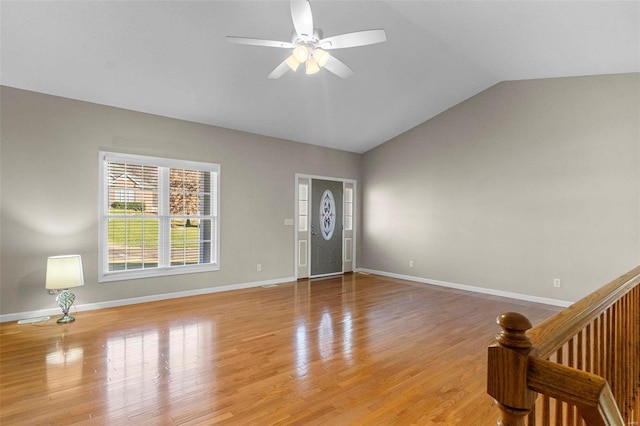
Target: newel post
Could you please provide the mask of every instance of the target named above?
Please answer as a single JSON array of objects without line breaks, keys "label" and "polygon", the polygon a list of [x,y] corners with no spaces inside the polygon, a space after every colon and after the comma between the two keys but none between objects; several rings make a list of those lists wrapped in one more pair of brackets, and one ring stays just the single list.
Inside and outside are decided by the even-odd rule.
[{"label": "newel post", "polygon": [[530,322],[524,315],[508,311],[497,318],[497,322],[503,330],[496,337],[497,342],[488,347],[488,370],[487,391],[498,403],[501,413],[501,417],[498,421],[498,425],[505,426],[524,426],[525,418],[533,407],[537,394],[527,388],[527,359],[529,355],[535,355],[535,350],[525,332],[533,327]]}]

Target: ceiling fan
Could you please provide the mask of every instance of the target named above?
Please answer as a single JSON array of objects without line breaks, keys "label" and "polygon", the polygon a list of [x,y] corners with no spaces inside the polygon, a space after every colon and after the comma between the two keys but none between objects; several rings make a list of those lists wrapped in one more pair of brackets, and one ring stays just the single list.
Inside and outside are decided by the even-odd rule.
[{"label": "ceiling fan", "polygon": [[346,78],[353,74],[352,70],[342,62],[330,54],[329,50],[369,45],[386,41],[386,34],[384,29],[379,29],[360,31],[324,38],[321,29],[314,28],[310,2],[306,0],[290,0],[290,6],[292,19],[295,30],[292,34],[291,42],[268,40],[254,38],[230,36],[226,37],[227,41],[232,43],[268,47],[292,49],[292,54],[272,71],[268,78],[273,79],[279,78],[290,69],[296,71],[300,64],[305,64],[306,74],[315,74],[322,68],[326,69],[340,77]]}]

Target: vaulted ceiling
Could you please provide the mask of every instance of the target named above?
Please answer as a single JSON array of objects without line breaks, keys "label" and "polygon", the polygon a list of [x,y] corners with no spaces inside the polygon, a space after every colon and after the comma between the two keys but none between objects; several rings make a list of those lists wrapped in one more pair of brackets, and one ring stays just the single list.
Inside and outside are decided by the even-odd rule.
[{"label": "vaulted ceiling", "polygon": [[302,68],[275,80],[266,79],[270,72],[291,53],[286,49],[227,44],[224,36],[231,35],[290,41],[293,28],[288,1],[5,1],[0,2],[1,42],[1,84],[34,91],[355,152],[365,152],[499,82],[509,80],[640,72],[640,1],[310,1],[315,25],[327,36],[368,29],[385,28],[388,39],[386,43],[331,51],[356,73],[344,80],[324,70],[309,77]]}]

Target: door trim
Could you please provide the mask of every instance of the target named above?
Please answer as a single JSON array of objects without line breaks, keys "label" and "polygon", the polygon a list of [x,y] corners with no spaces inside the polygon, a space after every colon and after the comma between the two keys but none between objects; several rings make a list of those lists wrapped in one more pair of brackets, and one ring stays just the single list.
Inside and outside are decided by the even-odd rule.
[{"label": "door trim", "polygon": [[[294,179],[294,262],[294,276],[298,279],[300,278],[299,255],[299,241],[301,241],[299,237],[298,204],[299,195],[298,190],[298,184],[300,179],[307,179],[311,185],[311,180],[315,179],[342,182],[344,187],[345,183],[353,186],[353,222],[351,240],[352,249],[351,254],[352,270],[355,271],[357,267],[356,263],[357,255],[357,232],[359,224],[357,220],[358,214],[358,197],[357,180],[353,179],[296,173]],[[310,258],[311,254],[310,245],[308,242],[307,247],[307,258],[304,266],[307,270],[306,276],[301,278],[311,278],[310,273]],[[342,273],[344,273],[345,253],[345,235],[343,229],[342,233],[343,257],[342,262],[343,264]],[[310,242],[310,225],[306,233],[306,241]],[[342,202],[344,208],[344,194]],[[312,278],[318,278],[322,276],[315,276]]]}]

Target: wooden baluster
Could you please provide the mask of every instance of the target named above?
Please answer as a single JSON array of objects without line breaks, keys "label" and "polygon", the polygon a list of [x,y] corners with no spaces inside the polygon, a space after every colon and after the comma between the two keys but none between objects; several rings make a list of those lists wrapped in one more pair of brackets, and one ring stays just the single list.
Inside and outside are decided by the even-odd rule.
[{"label": "wooden baluster", "polygon": [[640,286],[635,288],[634,293],[633,307],[632,311],[635,319],[633,322],[635,330],[633,334],[635,342],[634,347],[634,393],[636,400],[635,410],[636,418],[640,417]]},{"label": "wooden baluster", "polygon": [[609,361],[609,371],[606,378],[610,385],[614,398],[617,398],[616,387],[617,383],[615,376],[615,372],[617,367],[616,356],[616,345],[617,341],[616,330],[616,318],[615,305],[612,305],[609,309],[609,319],[608,323],[609,327],[607,335],[611,337],[608,345]]},{"label": "wooden baluster", "polygon": [[630,362],[630,368],[631,372],[629,377],[630,381],[629,385],[630,387],[630,413],[633,408],[633,402],[637,395],[637,390],[640,386],[640,381],[636,381],[634,376],[637,372],[636,367],[636,358],[640,358],[640,351],[636,351],[636,341],[640,338],[634,333],[640,332],[636,328],[634,323],[636,320],[636,313],[634,310],[640,309],[640,306],[634,305],[635,301],[634,292],[631,292],[629,300],[629,308],[630,312],[629,325],[630,325],[629,329],[630,343],[629,347],[630,355],[629,354]]},{"label": "wooden baluster", "polygon": [[[572,367],[576,367],[576,361],[575,339],[573,338],[568,341],[568,361],[565,365]],[[575,419],[574,414],[574,406],[570,405],[565,406],[566,410],[565,417],[566,421],[565,424],[575,426],[574,419]]]},{"label": "wooden baluster", "polygon": [[623,416],[628,421],[631,415],[633,396],[633,362],[633,342],[634,338],[632,334],[633,326],[633,316],[632,312],[633,308],[632,301],[632,293],[628,293],[624,298],[625,306],[625,355],[626,353],[625,368],[626,371],[624,375],[625,385],[625,406],[623,410]]},{"label": "wooden baluster", "polygon": [[600,329],[600,367],[599,376],[607,378],[608,376],[608,352],[606,348],[609,338],[607,333],[609,329],[607,325],[609,315],[606,309],[601,316]]},{"label": "wooden baluster", "polygon": [[530,411],[526,418],[527,420],[527,426],[536,426],[536,405],[535,402],[533,406],[532,406]]},{"label": "wooden baluster", "polygon": [[624,329],[625,335],[625,343],[624,348],[626,357],[625,368],[628,371],[623,375],[625,382],[625,418],[628,418],[630,413],[632,396],[633,389],[631,377],[633,361],[632,356],[632,343],[633,337],[630,333],[632,317],[631,312],[632,307],[630,303],[630,294],[624,298],[625,308],[625,323],[626,325]]},{"label": "wooden baluster", "polygon": [[598,332],[598,318],[596,317],[591,325],[591,331],[592,329],[591,336],[590,350],[591,358],[591,372],[597,375],[598,363]]},{"label": "wooden baluster", "polygon": [[592,342],[591,338],[592,334],[592,324],[588,324],[585,331],[585,371],[593,372],[592,358],[593,350]]},{"label": "wooden baluster", "polygon": [[640,351],[635,350],[637,349],[636,343],[639,338],[638,334],[640,331],[636,328],[637,324],[637,311],[640,310],[640,305],[638,305],[635,295],[635,290],[629,293],[628,302],[628,310],[629,314],[628,323],[629,327],[628,329],[629,343],[628,347],[629,353],[629,380],[628,384],[629,388],[629,416],[633,409],[633,402],[636,397],[637,399],[637,391],[640,386],[640,380],[635,380],[638,373],[637,366],[638,358],[640,358]]},{"label": "wooden baluster", "polygon": [[[586,348],[585,336],[588,336],[589,330],[589,324],[582,331],[578,332],[577,337],[577,363],[576,368],[584,371],[588,371],[587,360],[586,362],[588,350]],[[576,426],[580,424],[581,415],[578,412],[577,407],[573,406],[572,409],[574,413],[575,419],[574,423]]]},{"label": "wooden baluster", "polygon": [[640,360],[640,347],[638,344],[640,340],[640,329],[639,324],[640,316],[638,311],[640,311],[640,301],[638,300],[636,291],[631,291],[629,299],[629,309],[630,315],[629,322],[630,328],[629,326],[630,343],[629,347],[630,353],[630,408],[630,413],[634,406],[633,403],[639,397],[638,392],[640,385],[640,370],[639,366]]},{"label": "wooden baluster", "polygon": [[550,426],[550,420],[551,416],[550,411],[550,400],[548,396],[544,395],[543,396],[543,414],[542,418],[543,422],[543,426]]},{"label": "wooden baluster", "polygon": [[[563,417],[563,405],[562,400],[554,399],[555,404],[555,420],[554,424],[558,426],[565,424]],[[556,362],[559,364],[565,364],[564,359],[563,347],[560,347],[556,353]]]},{"label": "wooden baluster", "polygon": [[626,352],[624,347],[625,341],[624,333],[625,329],[623,322],[624,318],[624,306],[622,299],[615,304],[617,309],[616,334],[618,336],[616,349],[617,363],[616,367],[617,389],[617,397],[620,402],[619,406],[623,414],[625,410],[625,391],[624,370],[626,366],[624,362],[624,356]]},{"label": "wooden baluster", "polygon": [[610,333],[612,340],[610,347],[611,361],[611,371],[609,377],[607,379],[610,385],[614,397],[616,401],[620,401],[618,373],[620,366],[618,361],[619,353],[619,342],[620,340],[618,322],[618,313],[617,304],[613,304],[611,308],[611,328]]},{"label": "wooden baluster", "polygon": [[640,400],[640,395],[638,395],[638,391],[640,388],[640,333],[640,311],[640,299],[637,298],[637,292],[633,291],[631,294],[630,302],[631,306],[630,310],[631,314],[630,324],[631,341],[631,385],[632,407],[634,407],[633,402]]},{"label": "wooden baluster", "polygon": [[640,286],[635,288],[632,294],[632,309],[631,309],[633,317],[632,323],[633,331],[632,335],[634,340],[633,349],[633,367],[632,371],[633,387],[635,402],[634,412],[637,420],[640,416]]},{"label": "wooden baluster", "polygon": [[535,402],[537,394],[527,388],[527,359],[529,355],[535,355],[535,350],[525,332],[533,327],[530,322],[524,315],[508,311],[497,318],[497,322],[503,330],[496,337],[497,343],[490,346],[488,353],[488,372],[487,391],[498,403],[501,415],[498,425],[503,426],[525,426],[525,418],[529,413]]}]

